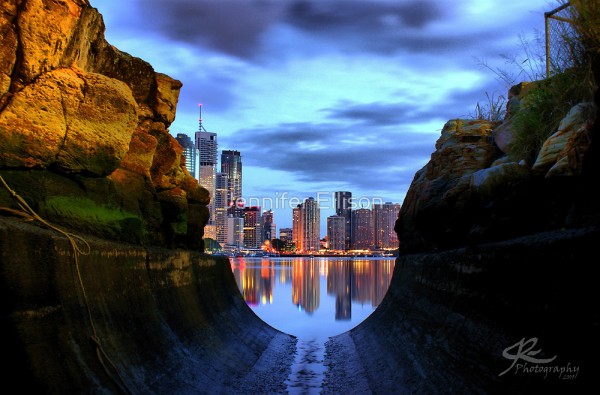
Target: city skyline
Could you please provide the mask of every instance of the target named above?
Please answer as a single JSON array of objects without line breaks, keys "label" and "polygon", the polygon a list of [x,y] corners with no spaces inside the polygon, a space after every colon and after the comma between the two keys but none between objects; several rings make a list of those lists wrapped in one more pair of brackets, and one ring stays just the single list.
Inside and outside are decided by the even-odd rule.
[{"label": "city skyline", "polygon": [[[415,173],[430,159],[445,121],[474,113],[477,102],[486,103],[486,94],[506,96],[509,87],[480,61],[495,69],[505,69],[515,76],[519,70],[506,61],[513,58],[534,75],[535,60],[523,55],[521,43],[534,40],[544,27],[543,13],[554,8],[547,0],[506,0],[500,5],[490,0],[461,0],[450,4],[441,0],[303,1],[281,0],[216,2],[191,0],[155,1],[130,0],[123,2],[91,0],[104,16],[107,41],[123,51],[147,61],[157,70],[183,82],[175,120],[169,129],[172,134],[193,132],[197,117],[197,102],[204,102],[206,124],[218,134],[221,148],[239,150],[245,157],[245,197],[273,196],[283,193],[301,198],[323,191],[352,191],[355,196],[376,196],[383,201],[402,202]],[[275,216],[282,220],[288,216],[275,211]],[[529,79],[524,72],[515,82]],[[280,226],[291,226],[278,220]],[[332,214],[323,212],[323,219]]]},{"label": "city skyline", "polygon": [[[195,173],[193,169],[198,168],[197,177],[199,184],[207,188],[211,197],[209,208],[211,216],[205,232],[205,237],[214,239],[223,244],[232,239],[227,230],[229,207],[257,207],[270,213],[271,222],[275,227],[274,216],[280,218],[282,228],[293,228],[295,219],[293,210],[305,203],[306,199],[316,200],[313,196],[303,198],[291,195],[284,191],[274,197],[268,196],[244,198],[243,193],[243,164],[241,151],[235,150],[222,150],[220,158],[220,172],[215,171],[219,166],[218,153],[217,133],[207,131],[199,119],[199,131],[195,133],[195,144],[186,134],[178,133],[176,139],[182,146],[187,168],[191,175]],[[345,218],[345,250],[353,249],[351,218],[352,210],[372,208],[385,204],[382,199],[362,196],[354,198],[351,191],[340,191],[328,192],[320,191],[315,194],[319,213],[318,240],[329,234],[329,217],[334,214]],[[270,229],[261,229],[263,242],[265,238],[265,231],[272,233]],[[385,227],[387,232],[394,227],[387,222]],[[302,244],[302,239],[297,237],[296,241],[298,245]],[[253,244],[256,242],[247,240],[243,244]],[[399,212],[400,204],[394,203]],[[392,203],[386,201],[385,206]],[[325,215],[320,215],[323,209]]]}]

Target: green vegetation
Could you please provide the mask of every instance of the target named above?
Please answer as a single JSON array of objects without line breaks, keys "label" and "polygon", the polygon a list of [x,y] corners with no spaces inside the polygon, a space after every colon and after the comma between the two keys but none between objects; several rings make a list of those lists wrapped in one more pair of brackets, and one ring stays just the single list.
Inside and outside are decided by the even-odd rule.
[{"label": "green vegetation", "polygon": [[59,196],[53,196],[41,204],[41,211],[51,222],[58,223],[78,231],[117,240],[132,242],[141,242],[144,238],[145,232],[142,218],[132,213],[124,211],[120,209],[99,205],[90,199],[81,197]]},{"label": "green vegetation", "polygon": [[544,141],[557,130],[560,122],[573,106],[583,101],[588,101],[592,99],[592,92],[586,82],[587,70],[573,69],[555,75],[550,78],[537,82],[524,96],[518,111],[513,116],[514,142],[511,149],[510,155],[513,160],[526,159],[530,164],[534,161]]},{"label": "green vegetation", "polygon": [[[567,7],[557,13],[561,20],[550,19],[550,76],[546,76],[545,37],[538,33],[532,44],[521,38],[522,58],[506,58],[507,62],[516,73],[498,68],[493,68],[480,61],[483,66],[493,71],[499,79],[511,86],[516,85],[518,79],[534,81],[519,97],[521,101],[517,111],[512,114],[512,128],[514,135],[514,141],[509,156],[515,160],[526,159],[530,164],[534,161],[544,141],[557,130],[560,122],[574,105],[586,101],[591,101],[597,87],[592,70],[594,59],[599,60],[600,38],[600,0],[576,0],[571,2],[572,6]],[[499,120],[502,114],[498,108],[501,104],[500,99],[486,94],[489,102],[485,105],[477,104],[475,117],[479,119]],[[561,6],[565,3],[561,1],[556,6]]]}]

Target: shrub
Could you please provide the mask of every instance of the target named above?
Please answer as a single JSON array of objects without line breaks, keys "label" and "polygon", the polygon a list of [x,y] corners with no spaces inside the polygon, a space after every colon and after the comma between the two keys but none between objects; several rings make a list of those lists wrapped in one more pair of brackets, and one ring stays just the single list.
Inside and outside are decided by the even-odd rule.
[{"label": "shrub", "polygon": [[471,118],[479,120],[485,120],[494,122],[501,121],[504,117],[505,113],[505,109],[506,99],[501,95],[497,97],[493,94],[486,93],[487,102],[481,104],[479,101],[476,105],[475,112],[474,114],[470,114]]},{"label": "shrub", "polygon": [[573,106],[583,101],[591,100],[592,93],[587,82],[588,71],[584,69],[572,69],[538,82],[523,98],[519,110],[512,118],[514,135],[514,140],[510,154],[512,159],[517,160],[524,159],[530,163],[534,161],[544,141],[557,130],[560,122]]}]

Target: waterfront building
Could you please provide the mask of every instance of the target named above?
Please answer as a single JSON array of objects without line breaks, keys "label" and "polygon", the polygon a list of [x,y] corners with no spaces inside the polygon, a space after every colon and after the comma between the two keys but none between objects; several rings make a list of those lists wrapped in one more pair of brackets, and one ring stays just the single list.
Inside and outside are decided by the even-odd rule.
[{"label": "waterfront building", "polygon": [[317,201],[313,197],[309,197],[302,203],[301,208],[302,225],[301,229],[302,235],[301,245],[304,252],[317,251],[320,249],[320,209]]},{"label": "waterfront building", "polygon": [[381,204],[374,204],[373,207],[374,235],[374,245],[376,248],[389,249],[393,249],[398,248],[399,244],[397,235],[394,229],[395,224],[400,208],[400,204],[388,202]]},{"label": "waterfront building", "polygon": [[350,250],[352,247],[352,193],[348,191],[339,191],[334,193],[334,197],[336,210],[336,215],[340,216],[345,218],[345,246],[344,250]]},{"label": "waterfront building", "polygon": [[235,217],[231,215],[226,218],[227,223],[226,228],[227,234],[227,238],[226,243],[239,249],[244,247],[244,217]]},{"label": "waterfront building", "polygon": [[284,244],[286,252],[287,250],[288,252],[293,244],[293,232],[292,228],[281,228],[279,231],[279,238]]},{"label": "waterfront building", "polygon": [[302,249],[302,203],[293,208],[292,217],[292,240],[298,252]]},{"label": "waterfront building", "polygon": [[346,236],[346,218],[342,216],[337,215],[333,216],[329,216],[327,219],[327,231],[329,250],[342,251],[346,250],[345,244]]},{"label": "waterfront building", "polygon": [[262,243],[261,232],[261,212],[259,206],[249,206],[243,208],[244,228],[244,244],[245,248],[260,248]]},{"label": "waterfront building", "polygon": [[373,219],[372,212],[370,209],[363,208],[352,211],[352,248],[356,250],[364,250],[371,249],[374,243],[373,230]]},{"label": "waterfront building", "polygon": [[267,210],[262,213],[262,235],[261,242],[270,241],[276,237],[276,234],[273,228],[275,226],[273,218],[273,210]]}]

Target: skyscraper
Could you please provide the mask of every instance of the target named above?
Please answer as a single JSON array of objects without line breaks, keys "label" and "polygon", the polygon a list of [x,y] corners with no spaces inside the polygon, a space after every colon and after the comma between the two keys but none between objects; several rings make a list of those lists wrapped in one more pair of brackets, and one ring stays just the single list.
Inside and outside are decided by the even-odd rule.
[{"label": "skyscraper", "polygon": [[374,245],[379,248],[390,249],[398,248],[399,244],[397,236],[394,230],[394,226],[400,210],[400,204],[387,202],[384,204],[373,204],[373,211],[374,233]]},{"label": "skyscraper", "polygon": [[352,211],[352,248],[358,250],[364,250],[369,249],[374,245],[373,234],[373,219],[372,212],[370,209],[363,208]]},{"label": "skyscraper", "polygon": [[296,250],[299,251],[302,249],[302,203],[293,208],[292,217],[292,241],[295,246]]},{"label": "skyscraper", "polygon": [[215,210],[215,203],[216,169],[218,158],[218,153],[217,134],[206,131],[202,124],[202,119],[201,112],[202,106],[199,105],[200,112],[199,125],[199,131],[195,133],[195,143],[199,153],[199,176],[198,180],[200,184],[209,191],[211,200],[208,206],[210,214],[209,220],[204,231],[204,237],[209,238],[216,239]]},{"label": "skyscraper", "polygon": [[341,216],[345,218],[345,250],[350,250],[352,247],[352,193],[347,191],[339,191],[334,194],[336,209],[336,215]]},{"label": "skyscraper", "polygon": [[312,197],[305,199],[301,206],[302,228],[302,249],[304,252],[317,251],[320,249],[320,209],[317,201]]},{"label": "skyscraper", "polygon": [[226,174],[221,172],[217,172],[216,175],[214,200],[215,212],[215,216],[216,240],[223,245],[227,242],[227,225],[228,193],[228,178]]},{"label": "skyscraper", "polygon": [[269,210],[262,213],[262,242],[269,241],[276,238],[276,234],[273,230],[274,225],[275,227],[273,216],[273,210]]},{"label": "skyscraper", "polygon": [[261,216],[260,207],[256,206],[250,206],[248,207],[244,207],[243,211],[244,215],[244,246],[247,248],[260,248],[261,244]]},{"label": "skyscraper", "polygon": [[242,158],[239,151],[229,150],[223,150],[221,156],[221,172],[227,174],[229,181],[228,200],[228,204],[237,199],[242,197]]},{"label": "skyscraper", "polygon": [[185,165],[188,171],[192,177],[196,178],[196,147],[193,140],[187,135],[182,133],[177,133],[176,139],[183,148],[183,154],[185,158]]},{"label": "skyscraper", "polygon": [[327,219],[327,233],[329,245],[329,249],[332,250],[341,251],[345,250],[345,235],[346,221],[345,217],[336,215],[337,216],[329,216]]},{"label": "skyscraper", "polygon": [[279,231],[279,239],[284,243],[285,247],[285,249],[289,251],[291,246],[293,242],[292,228],[281,228]]},{"label": "skyscraper", "polygon": [[237,248],[241,248],[244,247],[244,217],[235,217],[232,215],[227,216],[227,244],[231,245]]}]

